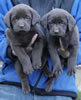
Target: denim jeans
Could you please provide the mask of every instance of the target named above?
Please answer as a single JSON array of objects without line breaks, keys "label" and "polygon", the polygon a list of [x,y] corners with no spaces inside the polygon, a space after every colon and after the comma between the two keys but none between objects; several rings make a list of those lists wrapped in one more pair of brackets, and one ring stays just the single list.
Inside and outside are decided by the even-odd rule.
[{"label": "denim jeans", "polygon": [[0,100],[72,100],[72,98],[63,96],[41,96],[34,94],[28,93],[30,94],[24,94],[21,89],[21,88],[14,86],[4,85],[0,85]]}]

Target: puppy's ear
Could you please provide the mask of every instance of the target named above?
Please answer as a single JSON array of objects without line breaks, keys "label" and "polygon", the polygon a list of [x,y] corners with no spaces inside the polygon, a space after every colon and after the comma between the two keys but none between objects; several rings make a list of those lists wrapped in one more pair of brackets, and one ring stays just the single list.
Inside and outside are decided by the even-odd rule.
[{"label": "puppy's ear", "polygon": [[48,20],[48,14],[46,14],[42,17],[41,21],[41,25],[45,28],[47,28]]},{"label": "puppy's ear", "polygon": [[5,15],[4,20],[4,21],[8,28],[9,27],[10,28],[11,27],[10,22],[11,11],[10,11]]},{"label": "puppy's ear", "polygon": [[33,27],[36,23],[40,22],[40,16],[36,11],[32,9],[31,11],[32,17],[32,23]]},{"label": "puppy's ear", "polygon": [[67,18],[67,22],[69,31],[71,32],[74,28],[76,24],[76,22],[72,15],[68,15]]}]

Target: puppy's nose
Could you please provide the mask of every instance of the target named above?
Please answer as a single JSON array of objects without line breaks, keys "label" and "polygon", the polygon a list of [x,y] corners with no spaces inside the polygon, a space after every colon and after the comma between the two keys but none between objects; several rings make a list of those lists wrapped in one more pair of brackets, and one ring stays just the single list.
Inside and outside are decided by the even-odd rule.
[{"label": "puppy's nose", "polygon": [[53,33],[58,34],[59,32],[59,30],[57,29],[53,31],[55,32]]},{"label": "puppy's nose", "polygon": [[20,24],[19,27],[22,28],[24,27],[24,24]]}]

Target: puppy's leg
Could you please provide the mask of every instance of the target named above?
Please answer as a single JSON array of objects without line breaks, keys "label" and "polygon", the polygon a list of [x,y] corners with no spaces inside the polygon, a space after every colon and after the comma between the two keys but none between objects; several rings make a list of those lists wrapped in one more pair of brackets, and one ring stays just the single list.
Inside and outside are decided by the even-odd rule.
[{"label": "puppy's leg", "polygon": [[44,67],[43,72],[46,77],[52,77],[52,75],[50,69],[49,70],[48,65],[47,63]]},{"label": "puppy's leg", "polygon": [[74,75],[76,70],[75,71],[75,67],[77,63],[77,57],[78,51],[77,47],[73,47],[75,48],[71,49],[70,57],[68,59],[68,65],[67,63],[68,69],[68,74],[69,76]]},{"label": "puppy's leg", "polygon": [[55,74],[57,76],[62,73],[63,70],[62,69],[60,58],[57,51],[56,47],[54,47],[54,44],[50,43],[49,42],[48,47],[49,53],[52,61],[53,67],[52,75],[53,74]]},{"label": "puppy's leg", "polygon": [[8,28],[6,31],[7,37],[7,39],[12,49],[15,53],[22,65],[23,70],[25,74],[31,74],[33,70],[30,59],[26,52],[24,48],[17,46],[14,45],[14,42],[17,40],[14,38],[13,31]]},{"label": "puppy's leg", "polygon": [[56,80],[58,76],[55,76],[48,78],[45,88],[45,91],[48,92],[52,91],[52,89],[53,85]]},{"label": "puppy's leg", "polygon": [[36,42],[36,43],[32,51],[32,64],[34,69],[40,69],[40,68],[42,65],[42,60],[41,62],[42,57],[43,47],[44,46],[43,41],[39,40],[41,41]]},{"label": "puppy's leg", "polygon": [[16,73],[17,72],[18,73],[21,83],[22,89],[24,93],[29,93],[30,91],[30,87],[27,79],[27,75],[23,72],[22,66],[18,60],[15,62]]},{"label": "puppy's leg", "polygon": [[16,54],[16,56],[17,56],[19,60],[22,65],[22,66],[24,73],[28,75],[32,73],[33,70],[31,62],[29,57],[25,51],[24,48],[23,48],[16,46],[17,47],[13,46],[13,49]]}]

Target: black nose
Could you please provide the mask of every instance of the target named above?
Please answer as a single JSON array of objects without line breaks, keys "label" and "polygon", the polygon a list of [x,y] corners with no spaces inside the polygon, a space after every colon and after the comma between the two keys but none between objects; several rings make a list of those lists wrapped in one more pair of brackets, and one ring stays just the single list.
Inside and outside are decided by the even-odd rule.
[{"label": "black nose", "polygon": [[20,24],[19,27],[22,28],[24,27],[24,24]]},{"label": "black nose", "polygon": [[53,30],[55,34],[58,34],[59,32],[59,28],[57,24],[55,26],[54,24]]},{"label": "black nose", "polygon": [[56,28],[54,31],[55,34],[58,34],[59,32],[58,28],[57,30]]}]

